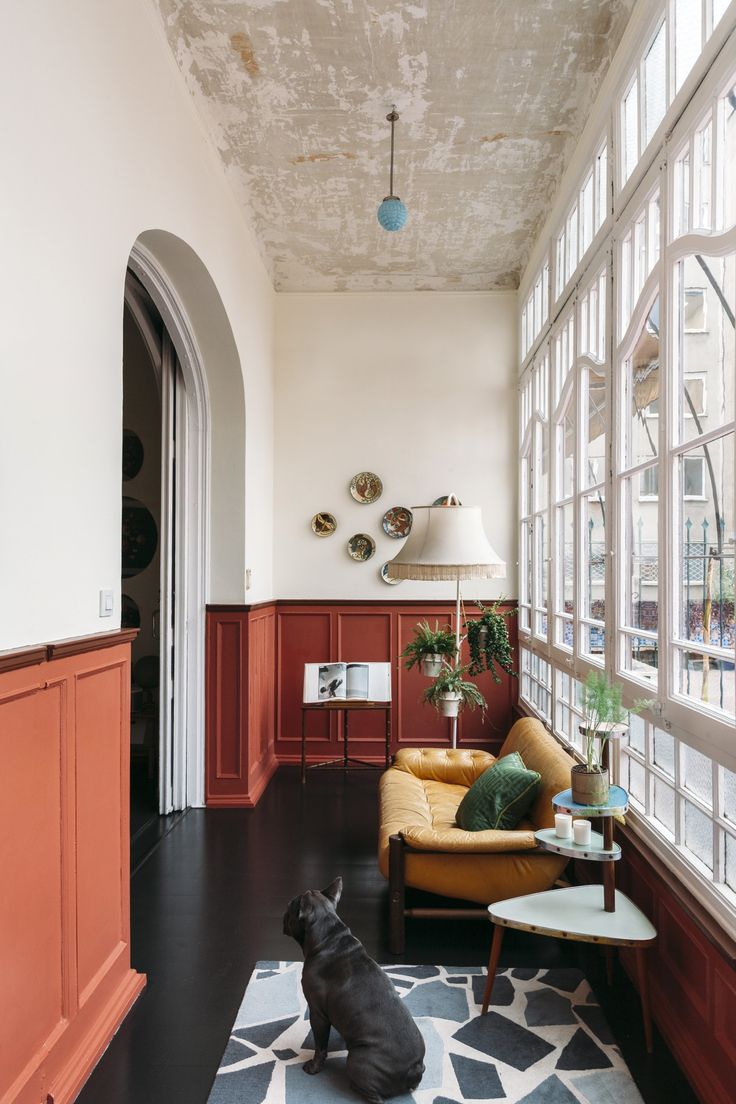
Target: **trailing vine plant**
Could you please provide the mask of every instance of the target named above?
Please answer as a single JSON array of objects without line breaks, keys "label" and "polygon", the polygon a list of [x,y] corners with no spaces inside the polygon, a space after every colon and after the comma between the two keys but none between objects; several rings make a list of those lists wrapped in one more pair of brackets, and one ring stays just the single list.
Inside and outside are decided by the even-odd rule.
[{"label": "trailing vine plant", "polygon": [[469,672],[475,676],[486,670],[490,672],[495,682],[500,684],[501,680],[497,667],[512,677],[518,677],[514,667],[512,650],[509,637],[507,620],[516,614],[516,608],[500,611],[500,599],[490,607],[486,607],[480,601],[476,603],[481,612],[480,617],[465,621],[470,657]]}]

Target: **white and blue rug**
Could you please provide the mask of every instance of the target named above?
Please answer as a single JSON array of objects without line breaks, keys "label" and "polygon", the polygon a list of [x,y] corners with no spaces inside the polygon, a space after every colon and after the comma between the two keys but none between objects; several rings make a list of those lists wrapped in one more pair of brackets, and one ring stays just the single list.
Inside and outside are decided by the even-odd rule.
[{"label": "white and blue rug", "polygon": [[[488,1016],[480,1017],[485,969],[430,966],[385,966],[419,1026],[426,1042],[425,1075],[414,1094],[393,1098],[396,1104],[459,1104],[466,1101],[505,1101],[509,1104],[642,1104],[642,1100],[583,973],[570,969],[512,969],[498,972]],[[358,1104],[361,1099],[350,1087],[344,1069],[346,1053],[343,1040],[332,1030],[327,1063],[319,1075],[305,1075],[301,1066],[313,1055],[313,1044],[301,982],[302,962],[259,962],[250,980],[207,1104],[330,1104],[347,1101]]]}]

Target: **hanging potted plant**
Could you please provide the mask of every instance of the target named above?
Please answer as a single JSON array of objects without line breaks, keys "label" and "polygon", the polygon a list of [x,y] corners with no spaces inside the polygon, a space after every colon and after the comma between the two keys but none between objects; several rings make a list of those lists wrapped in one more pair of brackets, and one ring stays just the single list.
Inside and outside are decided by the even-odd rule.
[{"label": "hanging potted plant", "polygon": [[461,709],[467,706],[471,710],[479,707],[484,714],[487,705],[485,699],[475,683],[465,680],[464,676],[468,671],[468,666],[452,667],[445,665],[433,683],[424,691],[423,700],[433,705],[443,716],[456,717]]},{"label": "hanging potted plant", "polygon": [[470,656],[469,673],[475,676],[486,670],[490,672],[495,683],[501,682],[497,667],[512,677],[518,677],[513,665],[512,649],[509,638],[507,620],[518,612],[513,608],[499,612],[500,599],[490,607],[486,607],[480,602],[476,603],[481,613],[480,617],[466,620],[465,625]]},{"label": "hanging potted plant", "polygon": [[457,646],[455,635],[448,626],[440,628],[437,621],[433,631],[428,622],[424,621],[416,625],[414,632],[414,638],[401,653],[407,670],[419,663],[422,674],[428,677],[435,677],[440,673],[443,661],[455,658]]},{"label": "hanging potted plant", "polygon": [[610,783],[608,767],[603,765],[606,759],[605,750],[609,740],[628,728],[628,713],[637,713],[649,703],[645,700],[635,702],[631,708],[624,707],[622,701],[622,688],[616,684],[609,684],[603,672],[590,672],[583,683],[582,703],[584,711],[584,719],[580,727],[583,743],[584,762],[571,767],[571,786],[573,799],[577,804],[594,806],[605,805],[608,799]]}]

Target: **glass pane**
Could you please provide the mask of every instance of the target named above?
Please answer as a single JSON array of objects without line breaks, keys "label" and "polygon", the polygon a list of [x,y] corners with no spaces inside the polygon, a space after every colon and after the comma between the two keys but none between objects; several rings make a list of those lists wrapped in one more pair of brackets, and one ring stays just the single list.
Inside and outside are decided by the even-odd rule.
[{"label": "glass pane", "polygon": [[605,512],[606,506],[603,488],[586,497],[585,502],[582,538],[582,555],[584,586],[583,616],[601,621],[605,620]]},{"label": "glass pane", "polygon": [[684,818],[683,845],[712,872],[713,866],[713,829],[711,819],[695,806],[684,800]]},{"label": "glass pane", "polygon": [[666,28],[663,22],[652,43],[644,59],[644,78],[645,94],[644,98],[645,118],[645,134],[644,147],[649,143],[664,115],[667,104],[665,45],[666,47]]},{"label": "glass pane", "polygon": [[557,495],[558,499],[568,498],[573,494],[574,488],[575,426],[572,407],[572,401],[570,401],[557,428],[558,434],[558,480]]},{"label": "glass pane", "polygon": [[646,802],[645,793],[645,771],[643,766],[625,754],[622,758],[622,783],[632,799],[644,808]]},{"label": "glass pane", "polygon": [[716,200],[719,213],[718,223],[720,228],[724,230],[736,224],[736,173],[733,168],[736,163],[736,85],[734,85],[719,102],[719,132],[720,144]]},{"label": "glass pane", "polygon": [[595,187],[596,191],[595,202],[595,232],[599,229],[607,217],[608,211],[607,168],[607,145],[604,145],[597,159]]},{"label": "glass pane", "polygon": [[690,221],[690,161],[689,150],[686,150],[677,160],[675,164],[674,183],[674,238],[688,233]]},{"label": "glass pane", "polygon": [[731,0],[712,0],[713,6],[713,27],[715,27],[725,12]]},{"label": "glass pane", "polygon": [[535,506],[537,510],[545,509],[548,503],[549,487],[549,451],[547,426],[536,422],[536,467]]},{"label": "glass pane", "polygon": [[659,552],[658,547],[658,499],[642,498],[647,491],[656,490],[656,467],[651,467],[624,482],[624,519],[623,540],[624,586],[625,604],[623,614],[625,626],[656,632],[658,628],[658,611],[657,596]]},{"label": "glass pane", "polygon": [[674,835],[675,823],[675,794],[672,788],[659,778],[655,777],[654,782],[654,801],[653,816],[669,834]]},{"label": "glass pane", "polygon": [[[558,611],[572,616],[573,610],[574,556],[574,533],[573,529],[574,507],[571,503],[557,510],[557,554],[556,558],[557,576]],[[558,621],[557,641],[572,648],[572,624],[565,619]]]},{"label": "glass pane", "polygon": [[713,765],[711,760],[693,748],[683,744],[682,751],[683,786],[712,807],[712,769]]},{"label": "glass pane", "polygon": [[623,142],[624,149],[623,168],[623,184],[628,180],[638,161],[639,151],[638,124],[638,79],[635,79],[622,105]]},{"label": "glass pane", "polygon": [[734,434],[729,434],[680,456],[675,472],[678,488],[679,512],[682,541],[680,623],[680,638],[734,649]]},{"label": "glass pane", "polygon": [[676,90],[680,88],[698,57],[702,47],[702,0],[674,0],[675,44],[675,76]]},{"label": "glass pane", "polygon": [[724,879],[725,883],[731,891],[736,892],[736,839],[725,832]]},{"label": "glass pane", "polygon": [[581,256],[586,252],[592,241],[594,232],[593,221],[593,176],[592,172],[582,187],[580,203],[580,222]]},{"label": "glass pane", "polygon": [[670,778],[674,781],[675,777],[675,743],[674,739],[671,735],[660,729],[655,728],[654,733],[654,754],[653,752],[654,763]]},{"label": "glass pane", "polygon": [[639,752],[642,756],[645,754],[646,732],[646,723],[638,714],[631,714],[630,719],[628,739],[630,747]]},{"label": "glass pane", "polygon": [[631,467],[643,461],[658,456],[658,423],[655,419],[658,411],[660,368],[659,313],[659,298],[657,296],[636,339],[633,351],[626,363],[624,409],[629,411],[628,423],[625,429],[626,444],[625,457],[625,467]]},{"label": "glass pane", "polygon": [[682,442],[693,440],[702,434],[734,420],[736,413],[734,315],[736,311],[736,253],[725,257],[687,256],[677,263],[675,275],[676,308],[675,313],[674,358],[679,384],[678,440]]},{"label": "glass pane", "polygon": [[711,198],[712,168],[711,154],[712,142],[712,127],[710,120],[695,136],[695,181],[694,228],[705,230],[710,230],[712,223]]},{"label": "glass pane", "polygon": [[521,525],[521,545],[520,549],[521,569],[520,575],[521,597],[522,603],[531,604],[532,556],[532,521],[524,521]]},{"label": "glass pane", "polygon": [[591,487],[603,481],[606,475],[605,461],[606,457],[606,428],[607,410],[605,369],[598,371],[588,368],[583,375],[583,409],[588,409],[584,427],[587,438],[583,443],[581,458],[580,482],[582,487]]},{"label": "glass pane", "polygon": [[680,693],[695,701],[703,702],[731,717],[734,717],[736,697],[736,681],[734,677],[734,663],[732,659],[718,660],[695,651],[679,649],[678,689]]},{"label": "glass pane", "polygon": [[546,638],[547,631],[548,583],[549,552],[549,537],[548,528],[544,515],[538,515],[535,522],[536,545],[535,550],[536,572],[536,598],[537,614],[535,622],[535,633]]},{"label": "glass pane", "polygon": [[719,785],[722,811],[722,815],[736,825],[736,774],[724,767],[719,767]]}]

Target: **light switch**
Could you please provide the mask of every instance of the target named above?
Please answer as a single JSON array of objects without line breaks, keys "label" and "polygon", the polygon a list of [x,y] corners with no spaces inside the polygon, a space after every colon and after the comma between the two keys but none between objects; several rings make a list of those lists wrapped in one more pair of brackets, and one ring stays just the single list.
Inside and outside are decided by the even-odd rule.
[{"label": "light switch", "polygon": [[99,590],[99,617],[112,617],[114,610],[114,590]]},{"label": "light switch", "polygon": [[245,574],[245,584],[246,590],[250,589],[252,585],[252,570],[249,568],[247,568]]}]

